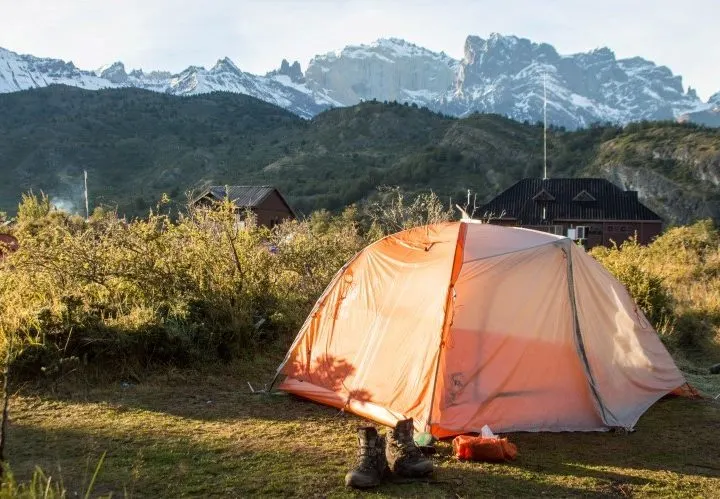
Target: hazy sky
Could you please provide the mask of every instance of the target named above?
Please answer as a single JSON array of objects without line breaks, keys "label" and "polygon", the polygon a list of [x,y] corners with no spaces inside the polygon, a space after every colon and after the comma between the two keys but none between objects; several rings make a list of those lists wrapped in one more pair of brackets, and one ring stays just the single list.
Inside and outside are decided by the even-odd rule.
[{"label": "hazy sky", "polygon": [[720,18],[720,0],[491,0],[438,0],[434,1],[388,0],[69,0],[0,0],[0,46],[18,52],[73,61],[79,68],[90,69],[121,59],[128,68],[180,70],[190,65],[212,66],[220,57],[228,56],[243,70],[262,74],[279,66],[281,59],[299,60],[304,70],[312,56],[354,44],[371,42],[380,37],[398,37],[461,59],[467,34],[486,37],[493,32],[516,35],[553,44],[560,53],[571,53],[609,46],[619,58],[639,55],[669,67],[682,76],[685,87],[692,85],[703,99],[720,90],[720,55],[717,23]]}]

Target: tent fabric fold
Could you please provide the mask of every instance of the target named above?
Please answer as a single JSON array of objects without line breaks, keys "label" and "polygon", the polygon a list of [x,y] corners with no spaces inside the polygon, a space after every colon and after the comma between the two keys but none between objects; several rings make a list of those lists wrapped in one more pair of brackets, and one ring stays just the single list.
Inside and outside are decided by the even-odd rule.
[{"label": "tent fabric fold", "polygon": [[498,432],[521,431],[603,431],[615,427],[632,428],[644,412],[661,397],[686,383],[655,331],[624,288],[610,273],[569,239],[537,231],[463,221],[415,228],[389,236],[365,248],[342,268],[318,300],[276,373],[284,377],[279,389],[392,426],[399,420],[413,416],[417,430],[428,430],[438,438],[478,431],[486,424]]}]

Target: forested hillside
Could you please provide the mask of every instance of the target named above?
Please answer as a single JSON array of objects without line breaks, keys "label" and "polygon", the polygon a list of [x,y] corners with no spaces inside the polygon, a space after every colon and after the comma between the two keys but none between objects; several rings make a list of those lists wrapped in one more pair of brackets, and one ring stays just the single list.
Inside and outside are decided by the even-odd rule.
[{"label": "forested hillside", "polygon": [[[210,184],[270,183],[279,186],[298,210],[305,213],[318,208],[336,209],[369,198],[379,185],[397,185],[410,192],[431,189],[444,199],[462,197],[469,188],[483,201],[525,176],[542,176],[542,127],[492,115],[474,115],[459,120],[413,106],[369,101],[356,106],[329,110],[307,121],[279,108],[244,95],[220,93],[178,97],[134,89],[87,91],[62,85],[0,95],[0,208],[13,214],[23,190],[43,190],[63,206],[82,206],[82,170],[87,170],[91,205],[108,204],[129,215],[143,214],[164,193],[182,203],[186,192]],[[548,134],[548,159],[550,176],[600,175],[640,191],[640,198],[671,221],[685,222],[703,216],[720,217],[720,130],[673,123],[641,123],[621,128],[609,125],[570,132],[554,128]]]}]

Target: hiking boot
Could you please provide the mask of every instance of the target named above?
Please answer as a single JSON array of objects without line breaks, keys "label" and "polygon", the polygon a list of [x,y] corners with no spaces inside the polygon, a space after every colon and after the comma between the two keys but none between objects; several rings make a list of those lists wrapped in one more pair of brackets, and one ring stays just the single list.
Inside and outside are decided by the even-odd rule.
[{"label": "hiking boot", "polygon": [[421,451],[414,442],[413,435],[413,420],[411,418],[398,422],[393,430],[387,433],[385,451],[386,458],[391,471],[401,476],[413,478],[426,476],[431,473],[433,469],[433,465],[431,460],[424,457]]},{"label": "hiking boot", "polygon": [[346,486],[358,488],[368,488],[377,486],[387,469],[387,463],[385,455],[385,439],[379,435],[374,427],[362,427],[358,429],[358,459],[355,467],[346,474],[345,479]]}]

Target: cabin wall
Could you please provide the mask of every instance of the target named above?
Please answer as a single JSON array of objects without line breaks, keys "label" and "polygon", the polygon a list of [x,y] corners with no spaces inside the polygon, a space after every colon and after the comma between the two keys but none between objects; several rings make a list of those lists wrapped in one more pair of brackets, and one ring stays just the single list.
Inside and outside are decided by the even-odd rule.
[{"label": "cabin wall", "polygon": [[552,232],[552,226],[562,226],[562,235],[567,235],[568,229],[583,226],[587,227],[587,237],[583,246],[588,249],[598,246],[612,246],[614,242],[619,245],[636,234],[640,244],[647,245],[662,233],[662,221],[619,221],[557,220],[543,226],[520,224],[515,220],[509,219],[496,219],[489,222],[493,224],[504,226],[515,226],[547,232]]},{"label": "cabin wall", "polygon": [[270,227],[280,223],[284,220],[293,219],[295,218],[291,211],[290,211],[277,192],[273,192],[253,209],[257,217],[257,223],[260,225],[264,225]]},{"label": "cabin wall", "polygon": [[604,223],[603,238],[603,244],[607,246],[611,246],[613,241],[619,244],[637,234],[639,244],[648,244],[662,232],[662,223],[658,221],[640,221],[626,222],[606,221]]}]

